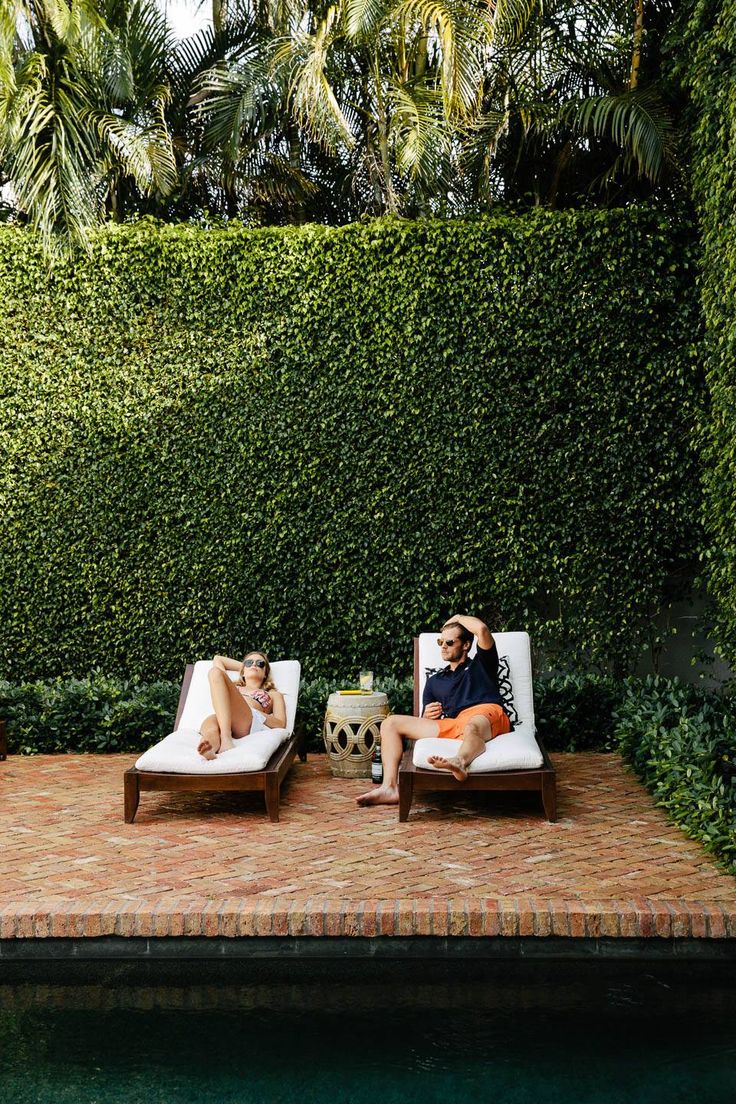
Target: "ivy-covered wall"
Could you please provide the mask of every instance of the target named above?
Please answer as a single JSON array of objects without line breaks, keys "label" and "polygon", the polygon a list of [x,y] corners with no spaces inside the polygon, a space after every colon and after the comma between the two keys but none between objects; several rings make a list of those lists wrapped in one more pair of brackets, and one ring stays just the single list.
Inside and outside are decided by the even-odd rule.
[{"label": "ivy-covered wall", "polygon": [[702,271],[700,282],[707,332],[707,378],[712,412],[704,442],[706,547],[705,564],[709,588],[715,603],[715,636],[722,653],[733,667],[736,663],[736,2],[732,0],[694,0],[680,39],[688,44],[678,67],[692,98],[692,188],[702,228]]},{"label": "ivy-covered wall", "polygon": [[274,656],[298,656],[310,675],[349,673],[364,664],[389,674],[409,670],[412,635],[459,611],[477,612],[497,628],[528,628],[536,644],[565,663],[630,665],[670,579],[685,579],[698,547],[699,485],[692,443],[701,408],[700,313],[693,282],[693,248],[655,211],[630,209],[413,223],[389,220],[344,227],[206,231],[141,223],[100,232],[89,256],[58,263],[50,274],[34,237],[19,229],[0,230],[0,512],[0,675],[24,679],[90,672],[149,679],[175,677],[192,657],[265,645]]}]

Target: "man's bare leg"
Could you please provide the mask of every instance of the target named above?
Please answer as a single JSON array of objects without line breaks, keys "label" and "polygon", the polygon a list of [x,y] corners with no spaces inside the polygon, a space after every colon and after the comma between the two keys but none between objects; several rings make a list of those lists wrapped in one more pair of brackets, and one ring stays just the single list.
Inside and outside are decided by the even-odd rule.
[{"label": "man's bare leg", "polygon": [[468,774],[468,766],[484,752],[486,743],[494,738],[488,717],[478,716],[471,718],[465,725],[462,742],[457,755],[451,758],[436,755],[428,757],[428,762],[435,768],[450,771],[458,781],[466,781]]},{"label": "man's bare leg", "polygon": [[436,721],[403,715],[392,715],[384,720],[381,725],[381,756],[383,767],[383,783],[378,787],[374,787],[357,798],[357,803],[362,806],[381,805],[385,804],[392,805],[398,804],[398,772],[403,752],[403,738],[414,740],[436,736],[440,728]]}]

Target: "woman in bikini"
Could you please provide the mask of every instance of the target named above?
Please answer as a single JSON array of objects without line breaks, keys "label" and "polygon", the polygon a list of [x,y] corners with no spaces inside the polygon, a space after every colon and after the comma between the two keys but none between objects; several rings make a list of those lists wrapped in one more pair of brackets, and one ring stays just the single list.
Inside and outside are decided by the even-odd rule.
[{"label": "woman in bikini", "polygon": [[[267,728],[286,728],[286,710],[284,697],[275,687],[271,678],[269,661],[264,653],[255,651],[247,653],[242,662],[216,654],[208,676],[214,713],[206,718],[201,727],[201,739],[197,750],[205,759],[212,760],[218,753],[233,749],[235,741]],[[239,671],[239,678],[234,682],[228,675],[228,671]]]}]

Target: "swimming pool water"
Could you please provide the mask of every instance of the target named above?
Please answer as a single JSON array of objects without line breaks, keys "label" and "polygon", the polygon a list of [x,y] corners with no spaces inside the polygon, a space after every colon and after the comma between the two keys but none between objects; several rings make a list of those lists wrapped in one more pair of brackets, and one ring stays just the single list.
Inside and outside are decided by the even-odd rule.
[{"label": "swimming pool water", "polygon": [[697,1000],[683,999],[683,992],[650,976],[637,983],[610,983],[592,988],[526,984],[491,988],[495,982],[447,985],[369,981],[342,988],[337,982],[278,986],[132,988],[0,986],[0,1101],[4,1104],[109,1104],[254,1104],[266,1101],[276,1104],[462,1104],[492,1100],[505,1104],[732,1104],[736,1099],[736,1041],[729,992],[717,986],[700,988]]}]

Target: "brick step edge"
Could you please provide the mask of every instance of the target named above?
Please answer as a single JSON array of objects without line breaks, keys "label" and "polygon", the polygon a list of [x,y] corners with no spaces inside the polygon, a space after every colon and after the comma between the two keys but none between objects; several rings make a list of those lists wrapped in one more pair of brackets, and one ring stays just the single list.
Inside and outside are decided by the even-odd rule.
[{"label": "brick step edge", "polygon": [[371,938],[398,936],[485,937],[651,938],[736,939],[736,903],[636,897],[630,900],[589,901],[519,897],[487,898],[421,898],[386,900],[355,900],[315,897],[255,897],[215,901],[199,898],[86,901],[6,902],[0,909],[0,939],[134,937],[196,937],[233,938],[266,936]]}]

